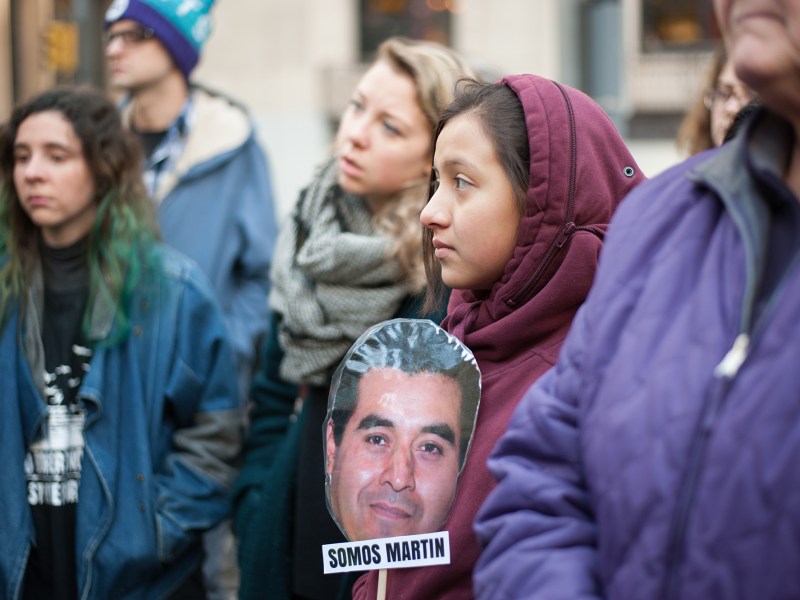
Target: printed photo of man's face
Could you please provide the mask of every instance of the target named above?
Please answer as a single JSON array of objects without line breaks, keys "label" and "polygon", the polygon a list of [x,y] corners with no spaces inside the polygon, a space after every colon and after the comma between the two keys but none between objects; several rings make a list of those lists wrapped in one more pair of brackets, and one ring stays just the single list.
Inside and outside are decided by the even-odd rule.
[{"label": "printed photo of man's face", "polygon": [[351,414],[339,440],[335,440],[333,420],[328,421],[326,473],[330,476],[329,495],[330,505],[338,521],[351,541],[416,534],[437,531],[445,521],[455,494],[459,470],[461,395],[458,384],[452,378],[436,373],[407,374],[396,368],[371,369],[360,381],[355,411]]},{"label": "printed photo of man's face", "polygon": [[457,339],[429,320],[395,319],[377,325],[363,334],[350,349],[334,375],[323,434],[326,496],[331,515],[350,541],[413,535],[439,531],[445,523],[453,502],[475,424],[480,396],[480,373],[472,352]]}]

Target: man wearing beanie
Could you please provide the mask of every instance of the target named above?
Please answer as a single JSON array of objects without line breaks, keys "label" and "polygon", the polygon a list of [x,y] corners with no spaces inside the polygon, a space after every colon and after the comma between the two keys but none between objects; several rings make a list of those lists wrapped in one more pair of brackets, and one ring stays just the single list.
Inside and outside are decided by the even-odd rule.
[{"label": "man wearing beanie", "polygon": [[[268,327],[269,272],[276,229],[268,165],[247,110],[228,97],[193,84],[190,77],[211,29],[210,10],[214,0],[114,0],[105,15],[106,54],[111,86],[124,94],[121,104],[124,121],[140,137],[145,153],[145,184],[157,207],[160,231],[164,241],[195,260],[210,278],[224,311],[231,340],[237,353],[239,386],[245,399],[258,342]],[[233,576],[229,588],[236,585],[236,557],[221,549],[233,546],[229,527],[224,523],[207,536],[206,585],[210,591]]]}]

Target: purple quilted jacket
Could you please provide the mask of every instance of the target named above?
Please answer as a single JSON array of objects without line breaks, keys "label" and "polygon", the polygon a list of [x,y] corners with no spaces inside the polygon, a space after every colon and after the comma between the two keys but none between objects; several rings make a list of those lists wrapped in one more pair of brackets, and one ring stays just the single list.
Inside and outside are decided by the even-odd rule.
[{"label": "purple quilted jacket", "polygon": [[782,181],[782,169],[792,138],[787,124],[763,111],[737,139],[717,151],[691,160],[636,188],[622,204],[610,226],[595,285],[573,324],[556,366],[528,390],[488,463],[499,483],[479,513],[475,527],[484,549],[473,578],[479,598],[609,599],[800,599],[800,272],[797,248],[800,243],[800,204]]}]

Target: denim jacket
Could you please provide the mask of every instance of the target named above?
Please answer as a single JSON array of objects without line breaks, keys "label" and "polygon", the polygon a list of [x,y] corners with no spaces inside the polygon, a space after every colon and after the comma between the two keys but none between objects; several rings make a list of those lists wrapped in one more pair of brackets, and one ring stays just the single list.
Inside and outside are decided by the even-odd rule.
[{"label": "denim jacket", "polygon": [[[241,418],[232,352],[221,312],[209,283],[194,263],[164,246],[157,247],[157,272],[146,274],[130,301],[130,335],[114,346],[98,345],[77,396],[86,413],[83,456],[76,521],[76,545],[79,598],[160,598],[168,596],[198,565],[201,558],[200,533],[220,521],[229,511],[228,491],[235,473],[233,466],[241,446]],[[11,599],[20,598],[28,555],[36,534],[27,499],[23,463],[27,447],[40,436],[47,408],[34,378],[36,354],[28,348],[30,317],[20,324],[17,312],[0,332],[0,375],[4,389],[0,412],[0,446],[3,452],[0,474],[4,489],[0,497],[0,596]],[[96,301],[91,330],[111,333],[118,325],[111,310],[98,310]]]},{"label": "denim jacket", "polygon": [[[269,273],[277,230],[270,169],[253,122],[244,107],[222,94],[193,84],[189,102],[156,152],[159,162],[157,178],[154,165],[148,164],[149,180],[157,206],[159,228],[163,241],[193,259],[208,276],[222,308],[237,363],[242,391],[246,391],[255,359],[256,349],[268,326]],[[123,104],[123,118],[129,120],[133,105],[127,99]]]}]

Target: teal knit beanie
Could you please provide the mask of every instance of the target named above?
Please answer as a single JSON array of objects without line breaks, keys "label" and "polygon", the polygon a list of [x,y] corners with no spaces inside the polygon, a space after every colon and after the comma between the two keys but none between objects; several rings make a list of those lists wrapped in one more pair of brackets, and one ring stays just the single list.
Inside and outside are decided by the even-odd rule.
[{"label": "teal knit beanie", "polygon": [[214,0],[115,0],[105,13],[105,28],[122,19],[129,19],[153,30],[155,36],[167,50],[187,80],[191,72],[198,62],[200,52],[211,31],[211,19],[209,13]]}]

